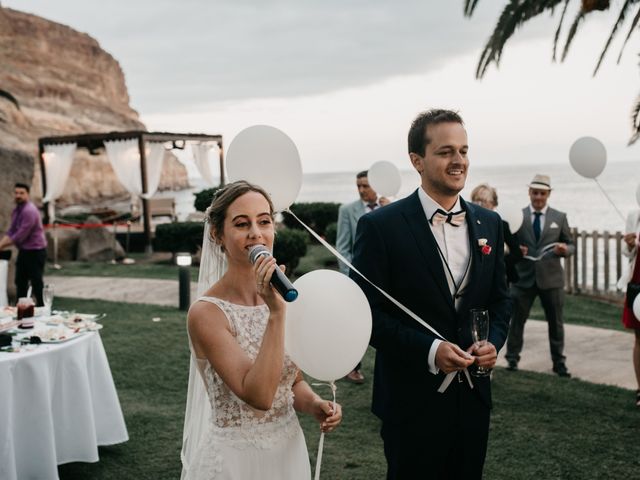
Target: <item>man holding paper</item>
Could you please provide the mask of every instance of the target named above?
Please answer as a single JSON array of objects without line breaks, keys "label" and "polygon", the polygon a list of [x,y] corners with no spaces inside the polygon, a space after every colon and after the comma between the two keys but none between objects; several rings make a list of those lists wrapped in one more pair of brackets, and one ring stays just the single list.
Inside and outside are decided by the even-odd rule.
[{"label": "man holding paper", "polygon": [[537,174],[529,185],[529,195],[531,204],[523,209],[523,222],[516,234],[524,254],[524,259],[515,266],[520,280],[512,285],[513,311],[509,332],[506,357],[509,370],[517,370],[523,343],[524,326],[534,300],[539,295],[548,325],[549,341],[554,373],[562,377],[570,377],[565,362],[566,358],[563,354],[564,346],[563,308],[564,298],[564,272],[559,258],[574,255],[575,247],[571,238],[566,214],[549,207],[547,203],[551,193],[550,176]]},{"label": "man holding paper", "polygon": [[[371,344],[376,350],[372,412],[382,420],[381,433],[387,465],[387,480],[424,478],[481,479],[487,444],[491,403],[490,376],[475,377],[477,367],[489,369],[495,365],[497,353],[506,340],[511,303],[506,286],[502,222],[496,213],[463,200],[459,195],[465,184],[469,165],[467,135],[461,117],[455,112],[440,109],[423,112],[413,121],[408,137],[409,157],[421,180],[421,184],[412,195],[361,217],[357,227],[353,264],[369,280],[401,304],[396,304],[353,272],[352,277],[363,289],[371,305],[373,321]],[[489,315],[488,342],[473,345],[470,309],[487,310]]]}]

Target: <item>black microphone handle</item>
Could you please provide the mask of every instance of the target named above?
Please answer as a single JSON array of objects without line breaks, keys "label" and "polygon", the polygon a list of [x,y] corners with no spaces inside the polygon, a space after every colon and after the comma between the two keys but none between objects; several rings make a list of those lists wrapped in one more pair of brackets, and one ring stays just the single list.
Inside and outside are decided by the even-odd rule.
[{"label": "black microphone handle", "polygon": [[271,278],[270,283],[287,302],[291,302],[295,300],[298,296],[298,292],[283,272],[276,265],[276,267]]}]

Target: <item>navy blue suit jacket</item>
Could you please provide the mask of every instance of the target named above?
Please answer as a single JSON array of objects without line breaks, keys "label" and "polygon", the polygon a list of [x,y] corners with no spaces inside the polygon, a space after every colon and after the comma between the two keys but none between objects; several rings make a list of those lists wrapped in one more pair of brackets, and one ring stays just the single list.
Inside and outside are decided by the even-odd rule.
[{"label": "navy blue suit jacket", "polygon": [[[469,316],[470,308],[487,308],[490,313],[490,327],[489,340],[499,350],[503,345],[507,336],[511,305],[506,284],[502,222],[496,213],[461,200],[462,207],[466,212],[472,261],[469,281],[464,291],[460,308],[456,311],[431,229],[416,191],[410,196],[363,216],[358,223],[353,263],[366,277],[416,314],[451,342],[466,350],[472,343]],[[445,376],[442,372],[434,376],[428,370],[428,353],[435,338],[433,334],[401,311],[356,274],[352,278],[362,287],[371,305],[373,317],[373,329],[370,343],[376,350],[372,411],[385,422],[404,422],[423,411],[426,416],[430,396],[441,395],[437,391]],[[491,405],[490,381],[488,377],[480,378],[473,377],[475,390],[487,404]],[[491,254],[483,255],[477,241],[484,237],[491,248]]]}]

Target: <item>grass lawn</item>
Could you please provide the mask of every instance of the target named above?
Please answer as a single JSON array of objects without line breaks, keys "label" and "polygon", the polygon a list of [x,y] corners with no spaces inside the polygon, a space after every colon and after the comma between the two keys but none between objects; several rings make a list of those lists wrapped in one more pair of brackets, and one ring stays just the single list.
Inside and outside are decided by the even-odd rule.
[{"label": "grass lawn", "polygon": [[[83,262],[77,261],[59,262],[62,267],[60,270],[55,270],[48,263],[45,274],[47,275],[66,276],[108,276],[134,278],[146,278],[176,280],[177,276],[177,268],[171,258],[171,254],[156,254],[151,258],[143,254],[133,253],[129,255],[137,262],[131,265],[127,265],[120,263],[113,264],[109,261],[97,262]],[[197,281],[198,275],[198,270],[196,266],[191,269],[191,277],[193,281]]]},{"label": "grass lawn", "polygon": [[[512,373],[498,368],[494,375],[494,409],[485,474],[486,479],[557,479],[636,478],[640,469],[640,413],[632,404],[632,393],[623,389],[590,384],[576,380],[565,380],[549,375],[524,372]],[[130,436],[129,443],[100,448],[100,462],[93,464],[75,463],[59,466],[61,480],[108,479],[178,479],[180,474],[180,453],[188,368],[188,355],[184,313],[171,308],[75,299],[56,298],[54,308],[91,312],[108,312],[101,334],[109,360]],[[373,351],[368,351],[363,363],[367,382],[362,387],[338,381],[338,401],[344,406],[344,421],[340,429],[326,439],[321,479],[384,479],[385,465],[379,434],[379,421],[369,412],[373,358]],[[302,420],[313,466],[319,438],[317,425],[306,416]],[[327,387],[314,387],[323,397],[330,395]],[[159,317],[161,322],[153,322],[152,317]]]}]

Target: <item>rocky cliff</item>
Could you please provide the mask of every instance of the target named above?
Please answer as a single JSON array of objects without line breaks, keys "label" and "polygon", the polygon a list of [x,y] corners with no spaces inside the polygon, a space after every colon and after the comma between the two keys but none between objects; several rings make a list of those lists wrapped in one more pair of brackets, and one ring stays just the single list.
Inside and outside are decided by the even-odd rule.
[{"label": "rocky cliff", "polygon": [[[137,112],[131,108],[123,72],[118,63],[110,54],[101,49],[97,41],[86,34],[78,32],[66,26],[32,15],[0,7],[0,147],[29,153],[34,163],[38,155],[37,138],[44,136],[67,135],[79,133],[139,130],[146,129],[139,119]],[[65,191],[59,203],[63,205],[75,202],[93,202],[123,195],[125,191],[117,181],[104,153],[93,155],[79,149]],[[167,154],[160,188],[182,188],[187,186],[187,172],[172,154]],[[32,193],[36,201],[40,196],[39,164],[24,166],[25,171],[34,171]]]}]

